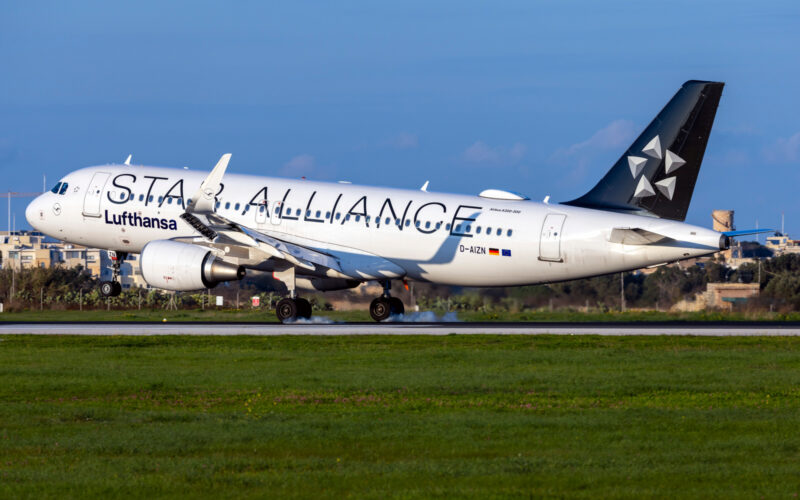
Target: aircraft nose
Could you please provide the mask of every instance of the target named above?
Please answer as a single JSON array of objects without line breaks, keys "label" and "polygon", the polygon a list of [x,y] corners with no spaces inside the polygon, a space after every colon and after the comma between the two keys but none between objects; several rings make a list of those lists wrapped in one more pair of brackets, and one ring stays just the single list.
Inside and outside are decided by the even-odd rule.
[{"label": "aircraft nose", "polygon": [[25,216],[28,223],[33,229],[39,230],[37,224],[39,221],[39,214],[41,203],[41,195],[32,200],[28,205],[25,212]]}]

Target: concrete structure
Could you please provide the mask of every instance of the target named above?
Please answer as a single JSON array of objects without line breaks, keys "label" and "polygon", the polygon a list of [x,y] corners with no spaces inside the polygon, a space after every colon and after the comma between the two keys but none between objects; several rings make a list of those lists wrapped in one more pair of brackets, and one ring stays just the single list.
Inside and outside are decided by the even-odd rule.
[{"label": "concrete structure", "polygon": [[[734,231],[734,210],[712,210],[712,229],[719,232]],[[719,253],[728,261],[732,256],[732,248]]]},{"label": "concrete structure", "polygon": [[[38,267],[48,268],[53,267],[75,268],[79,266],[89,271],[93,277],[103,280],[111,280],[111,261],[106,250],[104,250],[65,243],[45,236],[38,232],[22,231],[11,232],[3,231],[0,235],[0,267],[5,268],[12,267],[17,270]],[[121,269],[120,281],[124,289],[140,286],[146,289],[147,285],[142,277],[138,263],[138,255],[130,255]]]},{"label": "concrete structure", "polygon": [[793,240],[788,237],[788,235],[783,234],[779,234],[774,236],[767,236],[765,245],[768,249],[772,250],[775,256],[791,253],[800,253],[800,240]]},{"label": "concrete structure", "polygon": [[735,304],[744,303],[751,299],[759,297],[759,291],[760,287],[758,283],[708,283],[706,292],[703,294],[705,298],[706,307],[732,309]]}]

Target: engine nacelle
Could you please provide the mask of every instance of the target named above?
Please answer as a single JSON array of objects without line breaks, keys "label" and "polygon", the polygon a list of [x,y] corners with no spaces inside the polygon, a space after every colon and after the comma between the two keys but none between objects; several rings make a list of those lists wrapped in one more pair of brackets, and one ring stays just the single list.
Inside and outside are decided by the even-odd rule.
[{"label": "engine nacelle", "polygon": [[168,240],[155,240],[146,244],[142,250],[140,258],[141,271],[144,278],[151,286],[168,290],[183,291],[211,288],[224,281],[241,280],[245,275],[244,267],[220,260],[207,248],[200,246]]}]

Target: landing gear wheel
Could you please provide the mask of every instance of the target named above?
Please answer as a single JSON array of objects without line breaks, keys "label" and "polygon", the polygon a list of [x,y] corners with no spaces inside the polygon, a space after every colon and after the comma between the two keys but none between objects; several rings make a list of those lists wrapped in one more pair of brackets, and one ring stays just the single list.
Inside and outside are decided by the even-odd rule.
[{"label": "landing gear wheel", "polygon": [[100,285],[100,292],[102,296],[107,297],[115,297],[120,295],[122,288],[119,282],[115,281],[103,281]]},{"label": "landing gear wheel", "polygon": [[283,323],[294,321],[298,315],[298,304],[293,298],[284,298],[278,302],[275,309],[278,320]]},{"label": "landing gear wheel", "polygon": [[399,298],[395,297],[390,297],[389,300],[392,315],[400,315],[404,314],[404,304]]},{"label": "landing gear wheel", "polygon": [[303,298],[296,298],[295,301],[297,305],[298,313],[297,311],[297,316],[302,318],[309,319],[312,314],[312,307],[310,303],[307,299]]},{"label": "landing gear wheel", "polygon": [[370,307],[370,314],[373,319],[378,322],[384,321],[389,318],[392,312],[391,304],[389,299],[385,297],[378,297],[371,302]]}]

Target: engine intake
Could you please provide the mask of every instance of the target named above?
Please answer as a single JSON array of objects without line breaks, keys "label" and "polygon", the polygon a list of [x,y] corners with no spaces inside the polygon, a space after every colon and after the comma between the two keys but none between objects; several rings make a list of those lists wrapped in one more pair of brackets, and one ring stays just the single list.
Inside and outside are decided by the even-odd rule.
[{"label": "engine intake", "polygon": [[223,261],[215,256],[208,248],[196,245],[167,240],[155,240],[145,245],[141,252],[140,261],[142,274],[147,283],[155,287],[169,290],[182,291],[195,290],[205,288],[212,288],[221,282],[237,280],[241,280],[245,275],[244,267]]}]

